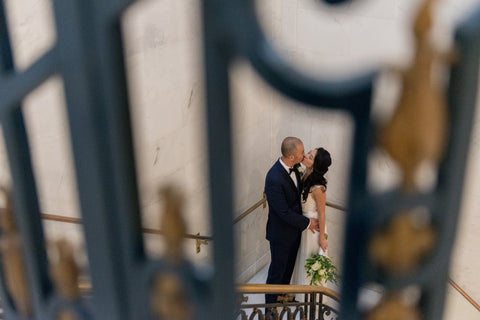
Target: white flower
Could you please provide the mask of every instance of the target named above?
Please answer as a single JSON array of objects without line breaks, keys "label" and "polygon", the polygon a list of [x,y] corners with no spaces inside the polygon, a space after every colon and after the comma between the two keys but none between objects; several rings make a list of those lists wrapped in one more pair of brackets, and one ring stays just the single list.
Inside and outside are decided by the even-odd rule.
[{"label": "white flower", "polygon": [[325,269],[324,271],[323,269],[319,271],[319,274],[322,278],[325,274]]},{"label": "white flower", "polygon": [[318,261],[314,263],[311,267],[311,269],[315,271],[319,270],[321,266],[319,262]]}]

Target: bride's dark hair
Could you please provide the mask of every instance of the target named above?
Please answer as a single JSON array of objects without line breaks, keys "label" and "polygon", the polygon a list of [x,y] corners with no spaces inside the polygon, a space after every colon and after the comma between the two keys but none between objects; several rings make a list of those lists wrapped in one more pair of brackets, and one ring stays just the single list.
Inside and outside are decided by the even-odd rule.
[{"label": "bride's dark hair", "polygon": [[329,152],[323,148],[317,148],[317,152],[314,160],[312,172],[310,174],[306,179],[303,186],[302,197],[305,202],[311,187],[315,185],[322,185],[326,187],[327,181],[324,176],[332,162]]}]

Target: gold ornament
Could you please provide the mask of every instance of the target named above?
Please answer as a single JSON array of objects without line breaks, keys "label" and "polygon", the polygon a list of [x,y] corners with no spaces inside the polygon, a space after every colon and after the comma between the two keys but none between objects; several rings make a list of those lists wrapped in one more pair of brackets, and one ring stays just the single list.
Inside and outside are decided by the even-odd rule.
[{"label": "gold ornament", "polygon": [[171,188],[165,188],[160,192],[165,200],[165,205],[163,214],[161,220],[161,224],[165,239],[166,245],[166,258],[177,262],[183,260],[183,250],[182,246],[186,231],[185,223],[181,211],[182,199],[180,195]]},{"label": "gold ornament", "polygon": [[13,301],[14,305],[23,316],[29,317],[33,314],[32,305],[28,282],[26,274],[21,237],[15,222],[13,208],[10,191],[0,186],[0,190],[4,195],[6,199],[6,207],[1,216],[0,223],[2,234],[0,241],[0,249],[7,290]]},{"label": "gold ornament", "polygon": [[435,242],[435,233],[433,227],[429,225],[423,226],[416,225],[413,214],[405,213],[401,213],[395,217],[389,225],[384,229],[374,234],[370,242],[369,253],[372,260],[386,270],[396,274],[404,273],[413,270],[430,251],[433,247]]},{"label": "gold ornament", "polygon": [[403,189],[410,192],[415,191],[417,187],[415,176],[419,165],[424,162],[438,164],[444,153],[448,138],[448,126],[446,100],[443,86],[433,75],[435,65],[443,56],[433,48],[429,35],[432,23],[432,8],[437,0],[425,0],[421,6],[414,25],[414,30],[416,48],[414,60],[410,67],[402,75],[403,90],[393,116],[385,126],[380,130],[379,137],[380,144],[392,157],[399,165],[403,173]]},{"label": "gold ornament", "polygon": [[422,319],[420,311],[417,307],[411,306],[405,303],[399,294],[391,294],[384,299],[369,312],[366,317],[366,320],[420,320]]}]

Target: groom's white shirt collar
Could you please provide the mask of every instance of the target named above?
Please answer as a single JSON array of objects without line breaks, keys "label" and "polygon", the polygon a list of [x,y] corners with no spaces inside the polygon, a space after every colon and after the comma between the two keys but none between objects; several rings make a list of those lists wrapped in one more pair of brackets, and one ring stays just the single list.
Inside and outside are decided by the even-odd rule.
[{"label": "groom's white shirt collar", "polygon": [[295,173],[294,175],[290,175],[294,172],[290,172],[290,167],[285,164],[281,159],[280,157],[279,160],[281,164],[285,169],[287,172],[287,173],[293,181],[296,187],[298,186],[298,182]]},{"label": "groom's white shirt collar", "polygon": [[279,160],[281,164],[285,169],[288,173],[290,168],[290,167],[285,164],[281,159],[280,157]]}]

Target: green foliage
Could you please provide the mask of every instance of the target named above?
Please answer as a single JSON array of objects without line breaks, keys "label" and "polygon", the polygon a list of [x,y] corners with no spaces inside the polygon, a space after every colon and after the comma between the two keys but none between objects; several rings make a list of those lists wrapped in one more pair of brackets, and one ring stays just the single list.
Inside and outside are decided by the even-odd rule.
[{"label": "green foliage", "polygon": [[312,254],[312,256],[306,259],[305,269],[307,276],[311,278],[310,285],[320,285],[325,284],[329,282],[337,283],[337,270],[329,257],[318,254]]}]

